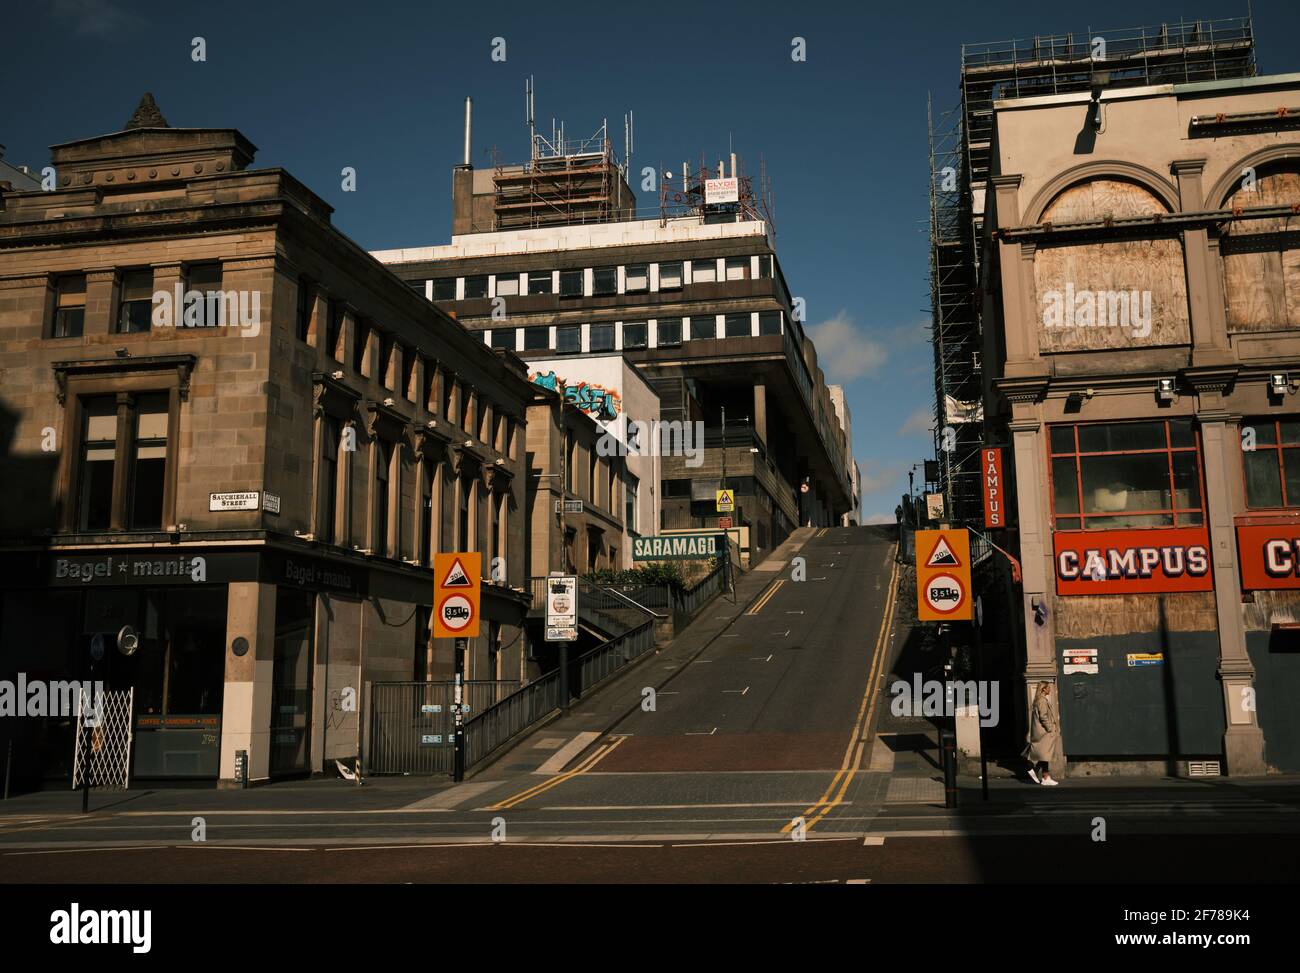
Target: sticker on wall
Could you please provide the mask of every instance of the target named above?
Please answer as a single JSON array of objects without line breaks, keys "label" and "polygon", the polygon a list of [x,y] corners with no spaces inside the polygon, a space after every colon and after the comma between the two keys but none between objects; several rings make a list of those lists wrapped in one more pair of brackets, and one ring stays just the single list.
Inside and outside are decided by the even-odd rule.
[{"label": "sticker on wall", "polygon": [[1154,666],[1159,666],[1164,664],[1164,656],[1162,652],[1155,653],[1129,653],[1126,657],[1128,668]]},{"label": "sticker on wall", "polygon": [[1082,674],[1097,674],[1099,670],[1098,661],[1098,650],[1094,648],[1067,648],[1062,650],[1063,674],[1084,673]]}]

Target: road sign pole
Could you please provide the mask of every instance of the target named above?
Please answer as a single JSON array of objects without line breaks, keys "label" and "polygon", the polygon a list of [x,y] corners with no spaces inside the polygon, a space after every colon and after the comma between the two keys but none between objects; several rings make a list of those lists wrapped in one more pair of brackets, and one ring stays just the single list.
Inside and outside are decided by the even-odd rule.
[{"label": "road sign pole", "polygon": [[[87,721],[86,704],[88,697],[88,690],[82,689],[79,696],[79,711],[81,715],[81,741],[83,757],[82,780],[82,814],[88,813],[90,782],[90,776],[93,758],[93,735],[87,733],[88,725]],[[93,654],[89,668],[89,677],[87,681],[93,692],[93,679],[94,661]]]},{"label": "road sign pole", "polygon": [[[464,729],[463,706],[463,675],[458,671],[455,676],[453,712],[454,724],[453,751],[453,782],[461,782],[464,777]],[[467,638],[455,638],[455,650],[458,656],[462,658],[467,646]]]},{"label": "road sign pole", "polygon": [[[984,676],[982,658],[982,603],[977,609],[972,623],[973,627],[977,693],[982,693],[983,681]],[[983,716],[979,711],[977,706],[977,739],[980,751],[982,797],[983,801],[988,801],[988,777],[987,754],[985,743],[983,737]]]},{"label": "road sign pole", "polygon": [[558,643],[559,649],[559,684],[560,708],[562,712],[567,712],[569,705],[569,642],[563,641]]}]

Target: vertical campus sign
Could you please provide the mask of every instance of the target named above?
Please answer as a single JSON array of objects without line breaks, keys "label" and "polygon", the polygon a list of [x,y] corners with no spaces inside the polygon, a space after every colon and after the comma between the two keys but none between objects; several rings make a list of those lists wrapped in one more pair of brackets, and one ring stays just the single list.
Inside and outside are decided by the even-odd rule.
[{"label": "vertical campus sign", "polygon": [[948,529],[944,530],[918,530],[915,536],[918,620],[925,621],[971,620],[973,599],[970,567],[969,536],[966,529]]},{"label": "vertical campus sign", "polygon": [[1005,490],[1004,485],[1002,451],[1001,447],[984,447],[981,451],[981,472],[984,502],[984,522],[986,528],[1001,528],[1006,526]]},{"label": "vertical campus sign", "polygon": [[434,564],[435,585],[434,590],[434,638],[471,638],[480,635],[481,554],[476,552],[435,553]]}]

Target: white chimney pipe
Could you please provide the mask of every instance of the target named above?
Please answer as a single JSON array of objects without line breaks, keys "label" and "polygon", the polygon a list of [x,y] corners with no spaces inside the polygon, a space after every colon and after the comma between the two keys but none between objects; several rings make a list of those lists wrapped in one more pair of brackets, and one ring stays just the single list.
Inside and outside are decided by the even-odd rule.
[{"label": "white chimney pipe", "polygon": [[472,98],[466,96],[465,103],[465,118],[463,164],[467,167],[471,165],[471,135],[472,113]]},{"label": "white chimney pipe", "polygon": [[736,178],[737,158],[736,153],[732,152],[730,155],[730,175],[732,179]]}]

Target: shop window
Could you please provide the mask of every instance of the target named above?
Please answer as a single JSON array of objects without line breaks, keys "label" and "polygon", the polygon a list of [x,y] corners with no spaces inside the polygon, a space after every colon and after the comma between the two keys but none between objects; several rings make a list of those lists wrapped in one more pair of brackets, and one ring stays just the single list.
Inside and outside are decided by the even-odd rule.
[{"label": "shop window", "polygon": [[659,263],[659,290],[675,290],[681,288],[683,280],[683,263],[679,262]]},{"label": "shop window", "polygon": [[556,327],[556,352],[563,354],[576,354],[581,352],[581,327],[577,325],[565,325]]},{"label": "shop window", "polygon": [[606,267],[604,268],[596,268],[593,272],[593,295],[612,295],[617,293],[617,267]]},{"label": "shop window", "polygon": [[[497,297],[516,296],[519,294],[519,274],[497,274],[495,280],[495,292]],[[530,277],[530,293],[532,293],[531,286],[531,274]]]},{"label": "shop window", "polygon": [[543,295],[552,293],[553,275],[551,271],[536,271],[528,273],[528,295]]},{"label": "shop window", "polygon": [[450,301],[456,299],[456,278],[451,277],[445,278],[432,279],[432,299],[436,301]]},{"label": "shop window", "polygon": [[1300,507],[1300,419],[1261,418],[1256,420],[1244,419],[1241,425],[1243,436],[1243,459],[1247,506],[1256,509]]},{"label": "shop window", "polygon": [[694,260],[691,264],[692,283],[711,283],[716,281],[717,268],[715,260]]},{"label": "shop window", "polygon": [[589,349],[592,353],[614,351],[614,324],[592,324],[589,329]]},{"label": "shop window", "polygon": [[59,278],[56,284],[56,303],[54,319],[51,334],[53,338],[78,337],[83,335],[86,297],[86,279],[84,275],[72,275]]},{"label": "shop window", "polygon": [[716,316],[712,315],[698,316],[692,315],[690,319],[690,340],[717,339],[717,329]]},{"label": "shop window", "polygon": [[1164,421],[1052,426],[1049,431],[1053,513],[1057,530],[1140,528],[1147,527],[1198,526],[1204,524],[1201,463],[1198,436],[1189,419]]},{"label": "shop window", "polygon": [[581,268],[572,270],[561,270],[560,275],[560,297],[579,297],[584,296],[584,272]]},{"label": "shop window", "polygon": [[648,339],[648,325],[644,322],[636,322],[634,323],[624,323],[622,327],[622,336],[623,342],[622,346],[625,350],[630,349],[642,349],[647,347]]},{"label": "shop window", "polygon": [[148,332],[151,327],[152,311],[153,275],[152,270],[147,269],[128,272],[122,275],[117,328],[118,333],[137,333]]},{"label": "shop window", "polygon": [[682,318],[659,319],[656,324],[656,343],[658,347],[674,346],[680,344],[682,340]]},{"label": "shop window", "polygon": [[638,293],[648,291],[649,287],[649,268],[647,264],[628,265],[625,272],[625,293]]},{"label": "shop window", "polygon": [[465,299],[469,299],[484,298],[488,297],[488,275],[477,275],[465,277],[464,292]]}]

